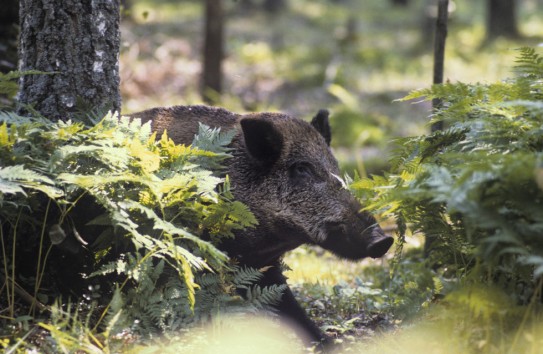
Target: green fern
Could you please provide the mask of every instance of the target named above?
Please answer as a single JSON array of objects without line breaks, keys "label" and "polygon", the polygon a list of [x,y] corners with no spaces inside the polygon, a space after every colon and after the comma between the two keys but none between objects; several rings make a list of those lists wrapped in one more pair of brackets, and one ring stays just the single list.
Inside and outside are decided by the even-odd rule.
[{"label": "green fern", "polygon": [[278,285],[274,285],[268,286],[263,288],[257,285],[247,288],[247,295],[248,303],[258,310],[269,308],[269,306],[275,305],[279,303],[281,299],[283,293],[286,289],[287,285],[285,284]]},{"label": "green fern", "polygon": [[[433,265],[447,270],[447,274],[460,277],[473,273],[475,282],[498,282],[519,301],[526,302],[536,285],[536,278],[542,275],[543,246],[540,239],[543,229],[543,188],[538,179],[543,153],[543,129],[540,80],[543,76],[543,60],[533,48],[522,48],[515,69],[519,76],[496,84],[443,84],[410,93],[404,100],[418,99],[429,100],[439,97],[443,102],[443,108],[433,114],[432,121],[445,121],[447,128],[432,134],[398,140],[392,161],[393,170],[384,177],[353,181],[351,187],[358,196],[368,199],[368,208],[395,218],[399,223],[400,250],[407,224],[415,232],[422,232],[433,250],[428,256]],[[487,271],[472,273],[477,263]],[[518,287],[512,291],[518,283],[531,285],[527,287]]]},{"label": "green fern", "polygon": [[[42,118],[22,117],[9,112],[0,112],[0,214],[3,254],[20,256],[17,252],[53,248],[45,236],[49,230],[45,220],[65,233],[84,230],[88,226],[100,228],[99,234],[83,233],[96,262],[87,268],[93,279],[103,279],[113,291],[111,301],[107,303],[108,292],[101,295],[101,310],[95,325],[110,332],[131,326],[139,333],[159,333],[176,330],[206,318],[223,309],[242,312],[244,307],[253,308],[237,294],[234,279],[244,279],[245,286],[253,285],[242,275],[237,275],[227,265],[228,257],[212,243],[201,238],[202,234],[212,235],[212,242],[219,242],[224,237],[232,237],[234,231],[256,225],[256,220],[248,208],[233,199],[228,180],[220,166],[229,156],[229,145],[234,132],[225,133],[202,126],[193,146],[177,146],[164,134],[158,141],[147,124],[109,114],[92,126],[73,121],[52,122]],[[86,203],[85,209],[101,211],[86,225],[74,224],[78,217],[75,213],[78,203]],[[44,202],[59,210],[58,220],[48,220]],[[54,286],[54,279],[46,279],[32,286],[38,290]],[[272,296],[263,290],[260,303],[265,304]],[[11,261],[5,258],[1,269],[8,269]],[[36,237],[36,224],[42,229],[41,239]],[[114,252],[119,246],[126,251],[122,255]],[[38,263],[38,273],[46,267]],[[15,295],[6,288],[10,299]],[[40,262],[48,262],[42,255]]]},{"label": "green fern", "polygon": [[514,68],[517,73],[524,75],[532,76],[536,78],[543,78],[543,58],[538,54],[534,48],[529,47],[525,47],[518,49],[519,53],[520,53],[516,60],[516,64]]},{"label": "green fern", "polygon": [[251,285],[259,281],[263,276],[262,272],[252,268],[245,267],[243,268],[239,268],[236,272],[233,280],[233,284],[238,288],[242,288],[247,289]]},{"label": "green fern", "polygon": [[222,132],[220,128],[211,128],[205,125],[200,123],[198,133],[195,137],[192,143],[192,147],[207,151],[213,152],[219,154],[227,154],[231,149],[227,147],[232,140],[237,131],[233,130],[226,132]]},{"label": "green fern", "polygon": [[195,137],[191,145],[195,149],[207,152],[210,152],[214,154],[215,159],[194,160],[198,165],[206,169],[213,170],[221,170],[222,168],[220,162],[229,156],[228,152],[230,151],[229,145],[236,133],[236,130],[232,130],[227,132],[223,132],[218,128],[211,128],[200,123],[198,133]]}]

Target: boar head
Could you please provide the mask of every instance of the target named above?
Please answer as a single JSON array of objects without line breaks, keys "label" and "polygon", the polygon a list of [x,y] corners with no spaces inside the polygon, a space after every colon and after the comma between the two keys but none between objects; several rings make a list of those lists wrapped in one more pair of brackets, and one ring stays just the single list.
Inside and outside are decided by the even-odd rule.
[{"label": "boar head", "polygon": [[321,110],[313,119],[311,123],[282,114],[270,113],[261,113],[243,116],[240,122],[242,132],[235,144],[233,164],[229,170],[232,176],[234,195],[240,200],[247,204],[259,219],[260,224],[255,233],[256,237],[265,238],[264,248],[277,244],[277,254],[305,243],[316,244],[343,258],[355,260],[367,257],[377,258],[383,256],[393,244],[392,237],[385,235],[372,215],[362,210],[362,206],[344,186],[341,180],[338,165],[329,147],[331,135],[327,111]]}]

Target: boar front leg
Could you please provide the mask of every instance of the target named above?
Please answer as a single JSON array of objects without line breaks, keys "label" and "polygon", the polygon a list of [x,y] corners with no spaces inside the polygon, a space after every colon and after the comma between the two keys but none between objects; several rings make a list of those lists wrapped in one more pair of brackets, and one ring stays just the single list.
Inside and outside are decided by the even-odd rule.
[{"label": "boar front leg", "polygon": [[299,333],[308,344],[313,344],[317,343],[320,348],[332,342],[316,325],[312,320],[310,320],[305,311],[297,301],[294,296],[286,281],[288,279],[282,274],[280,262],[276,262],[273,267],[264,272],[264,276],[259,283],[260,286],[280,285],[283,284],[287,285],[280,302],[274,306],[280,316],[290,324],[295,326]]}]

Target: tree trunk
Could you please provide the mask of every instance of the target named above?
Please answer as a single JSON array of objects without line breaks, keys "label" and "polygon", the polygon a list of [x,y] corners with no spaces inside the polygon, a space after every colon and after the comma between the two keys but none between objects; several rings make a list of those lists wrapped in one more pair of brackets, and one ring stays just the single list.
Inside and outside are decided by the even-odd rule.
[{"label": "tree trunk", "polygon": [[438,4],[437,0],[424,0],[420,14],[420,19],[421,39],[422,48],[425,50],[432,50],[434,42],[435,29],[438,9]]},{"label": "tree trunk", "polygon": [[205,33],[203,55],[203,63],[202,76],[201,95],[205,102],[210,103],[215,103],[219,97],[222,91],[222,74],[223,46],[223,38],[224,16],[222,0],[206,0],[205,7]]},{"label": "tree trunk", "polygon": [[[445,47],[447,34],[448,10],[449,0],[438,0],[438,8],[435,28],[434,51],[434,59],[433,84],[443,84],[445,52]],[[428,259],[438,240],[435,235],[427,234],[425,235],[424,256]],[[432,99],[432,108],[434,113],[441,109],[443,104],[441,99]],[[433,132],[443,130],[444,126],[444,121],[439,121],[431,125],[431,131]]]},{"label": "tree trunk", "polygon": [[[434,61],[433,80],[433,84],[442,84],[443,82],[446,38],[447,36],[448,8],[449,0],[438,0],[438,12],[436,22],[434,42]],[[439,99],[433,99],[432,101],[433,111],[435,112],[441,109],[442,105],[442,101]],[[439,130],[443,130],[444,126],[443,120],[433,124],[431,128],[432,132]]]},{"label": "tree trunk", "polygon": [[0,72],[5,73],[17,69],[17,46],[19,11],[19,0],[3,0],[3,4],[0,8]]},{"label": "tree trunk", "polygon": [[119,74],[118,59],[120,47],[119,14],[119,2],[110,0],[20,0],[20,15],[21,29],[19,51],[20,62],[19,67],[20,71],[37,70],[52,73],[47,75],[26,75],[20,81],[19,101],[23,104],[30,105],[44,116],[54,120],[71,118],[77,113],[94,109],[119,111],[121,104],[119,88]]},{"label": "tree trunk", "polygon": [[487,39],[492,40],[501,36],[511,38],[515,38],[519,37],[516,18],[516,0],[487,0]]}]

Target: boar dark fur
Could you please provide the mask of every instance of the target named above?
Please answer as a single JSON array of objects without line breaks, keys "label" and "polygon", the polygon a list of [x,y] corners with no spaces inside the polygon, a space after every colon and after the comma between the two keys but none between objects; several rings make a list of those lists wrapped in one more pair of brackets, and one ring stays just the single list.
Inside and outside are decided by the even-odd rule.
[{"label": "boar dark fur", "polygon": [[[361,211],[362,207],[342,185],[338,165],[329,147],[331,136],[327,110],[320,110],[311,123],[280,113],[255,113],[239,115],[223,109],[204,106],[178,106],[169,108],[156,108],[131,115],[145,122],[151,120],[153,130],[160,134],[164,131],[178,144],[190,144],[198,130],[199,122],[211,127],[220,127],[224,132],[235,128],[238,132],[231,143],[233,157],[226,161],[234,196],[248,206],[260,222],[256,228],[242,231],[232,240],[223,241],[219,246],[242,265],[258,268],[269,266],[260,285],[286,284],[286,279],[281,270],[281,259],[285,253],[303,244],[317,244],[343,258],[357,260],[366,257],[378,258],[384,255],[393,243],[392,238],[385,235],[372,215]],[[328,339],[307,316],[287,287],[277,308],[279,314],[301,328],[309,341],[322,342]]]}]

